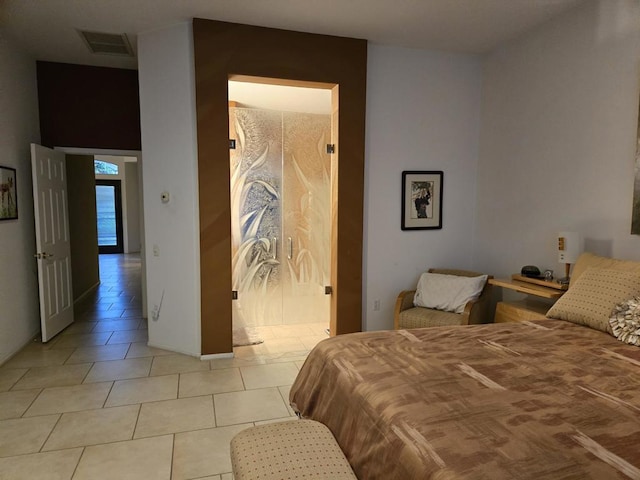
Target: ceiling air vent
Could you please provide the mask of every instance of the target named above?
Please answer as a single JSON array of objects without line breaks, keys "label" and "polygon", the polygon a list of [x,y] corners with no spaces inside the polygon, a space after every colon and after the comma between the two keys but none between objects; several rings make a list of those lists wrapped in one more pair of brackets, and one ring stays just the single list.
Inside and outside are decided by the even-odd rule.
[{"label": "ceiling air vent", "polygon": [[134,55],[126,34],[115,34],[98,32],[80,31],[79,32],[91,52],[95,54],[125,56],[133,57]]}]

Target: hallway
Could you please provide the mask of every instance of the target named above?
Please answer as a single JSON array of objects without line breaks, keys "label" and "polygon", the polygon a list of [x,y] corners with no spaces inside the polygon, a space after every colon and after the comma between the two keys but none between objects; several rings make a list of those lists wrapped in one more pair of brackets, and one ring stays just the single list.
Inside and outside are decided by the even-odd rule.
[{"label": "hallway", "polygon": [[147,321],[141,317],[140,255],[100,255],[101,283],[94,294],[77,305],[75,322],[47,344],[34,340],[0,368],[0,478],[110,479],[117,478],[230,480],[229,440],[239,431],[255,424],[296,418],[288,405],[289,388],[310,349],[325,336],[325,325],[314,324],[263,327],[264,344],[235,348],[235,358],[206,361],[147,346]]}]

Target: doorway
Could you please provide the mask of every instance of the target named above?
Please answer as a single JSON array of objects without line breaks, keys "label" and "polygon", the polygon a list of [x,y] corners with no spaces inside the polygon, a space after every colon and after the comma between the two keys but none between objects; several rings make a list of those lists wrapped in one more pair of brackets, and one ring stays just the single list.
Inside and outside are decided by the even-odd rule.
[{"label": "doorway", "polygon": [[261,341],[257,327],[300,324],[324,324],[324,329],[329,329],[330,297],[324,287],[330,284],[331,242],[331,156],[327,147],[332,143],[331,112],[331,91],[326,89],[297,87],[258,83],[230,81],[229,129],[231,142],[230,155],[231,225],[232,233],[232,270],[234,297],[232,315],[235,346]]},{"label": "doorway", "polygon": [[91,296],[99,285],[100,280],[97,226],[96,184],[103,180],[119,180],[121,189],[120,195],[124,254],[139,252],[141,265],[141,289],[142,317],[147,318],[144,237],[144,212],[142,196],[142,156],[140,151],[124,151],[66,147],[56,149],[65,153],[67,158],[67,177],[69,181],[69,197],[70,231],[72,247],[72,278],[74,286],[74,301],[78,303],[84,296]]},{"label": "doorway", "polygon": [[98,240],[98,248],[100,254],[115,254],[124,252],[123,232],[122,209],[121,180],[102,180],[96,179],[96,213]]}]

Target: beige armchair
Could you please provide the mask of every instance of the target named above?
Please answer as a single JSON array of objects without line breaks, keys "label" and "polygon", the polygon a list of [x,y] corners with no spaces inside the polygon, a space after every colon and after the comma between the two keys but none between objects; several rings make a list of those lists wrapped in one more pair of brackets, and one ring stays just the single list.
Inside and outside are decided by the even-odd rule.
[{"label": "beige armchair", "polygon": [[[477,299],[468,302],[465,306],[463,313],[456,313],[415,306],[413,302],[415,290],[407,290],[400,293],[397,299],[394,312],[394,329],[403,329],[456,325],[464,325],[491,322],[489,311],[491,285],[487,281],[480,295]],[[477,272],[452,269],[432,269],[427,272],[432,273],[454,275],[469,277],[476,277],[484,274]],[[488,275],[488,279],[494,278]]]}]

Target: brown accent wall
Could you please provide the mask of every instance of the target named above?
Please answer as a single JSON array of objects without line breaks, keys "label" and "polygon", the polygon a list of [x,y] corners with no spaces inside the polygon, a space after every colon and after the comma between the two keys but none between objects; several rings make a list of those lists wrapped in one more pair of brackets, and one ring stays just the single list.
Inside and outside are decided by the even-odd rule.
[{"label": "brown accent wall", "polygon": [[360,331],[362,318],[362,260],[364,160],[367,42],[362,40],[311,34],[199,19],[193,19],[195,66],[199,179],[201,283],[202,354],[231,352],[231,259],[228,132],[228,102],[227,83],[230,75],[243,75],[339,85],[339,136],[338,155],[332,163],[337,167],[332,174],[335,195],[332,201],[337,205],[333,219],[332,248],[337,264],[332,270],[332,334]]},{"label": "brown accent wall", "polygon": [[69,228],[72,255],[71,260],[73,295],[74,301],[89,291],[99,283],[99,271],[95,188],[94,158],[90,155],[66,155],[66,164],[68,200]]},{"label": "brown accent wall", "polygon": [[44,62],[38,61],[37,66],[37,74],[41,143],[52,148],[56,146],[127,150],[141,150],[140,118],[138,84],[138,72],[133,70]]}]

